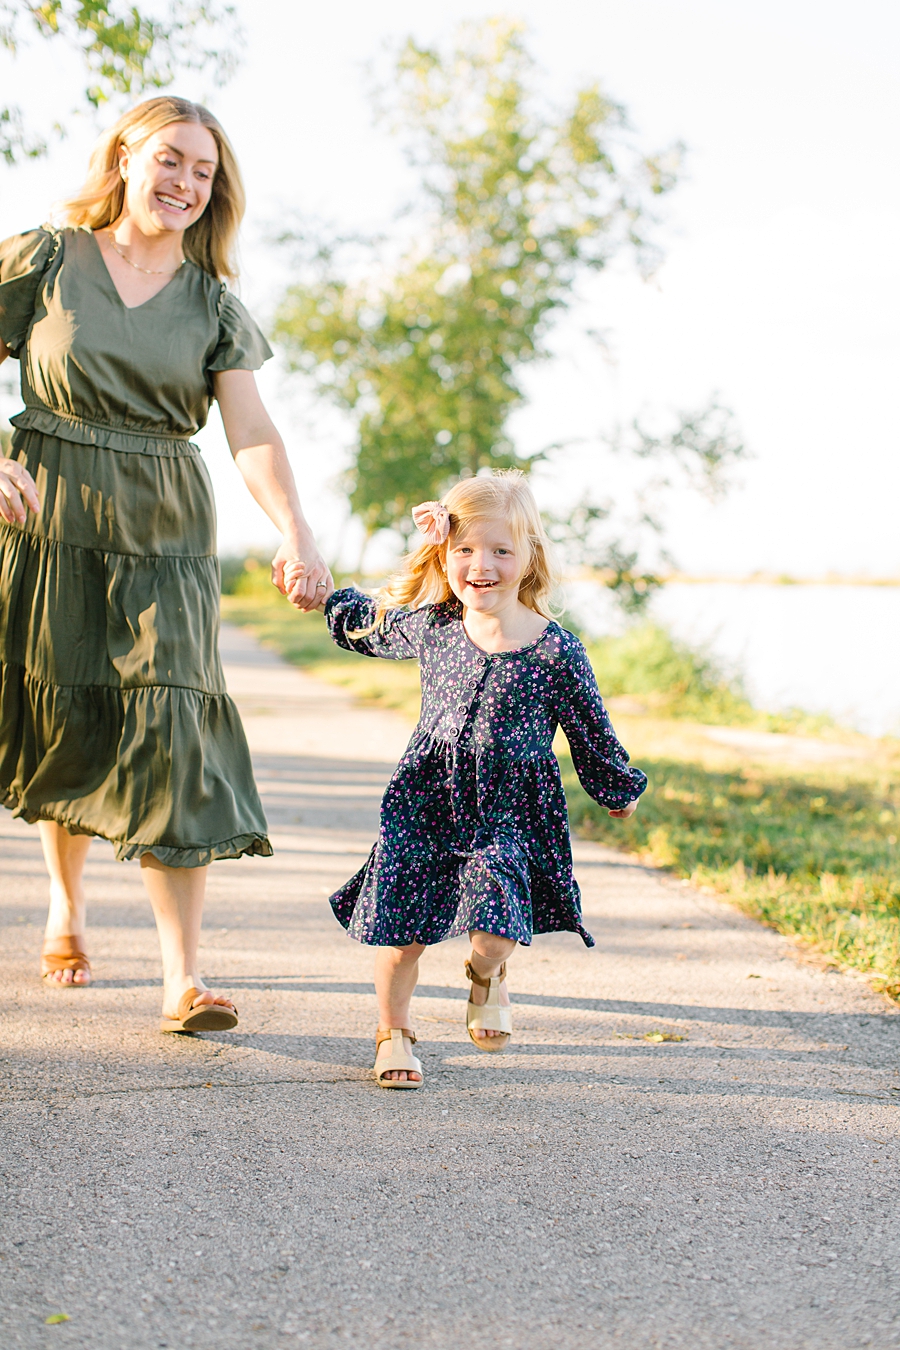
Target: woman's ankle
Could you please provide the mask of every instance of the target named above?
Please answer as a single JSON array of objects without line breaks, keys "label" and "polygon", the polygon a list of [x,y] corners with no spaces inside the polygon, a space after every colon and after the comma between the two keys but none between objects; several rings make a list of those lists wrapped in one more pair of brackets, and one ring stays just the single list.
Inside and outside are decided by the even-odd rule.
[{"label": "woman's ankle", "polygon": [[50,894],[50,902],[45,929],[45,941],[52,941],[66,936],[84,938],[86,926],[86,917],[83,897],[72,897],[60,886],[51,883]]},{"label": "woman's ankle", "polygon": [[198,974],[182,971],[163,971],[163,987],[166,992],[172,992],[179,996],[191,988],[196,988],[203,993],[207,987],[203,979]]}]

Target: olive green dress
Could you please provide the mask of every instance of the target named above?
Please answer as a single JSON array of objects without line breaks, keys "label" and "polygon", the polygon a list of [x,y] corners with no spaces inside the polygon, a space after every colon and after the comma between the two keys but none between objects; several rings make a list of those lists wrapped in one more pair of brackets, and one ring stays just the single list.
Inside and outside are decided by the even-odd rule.
[{"label": "olive green dress", "polygon": [[24,411],[14,417],[13,456],[33,474],[42,508],[21,527],[0,522],[0,802],[30,822],[44,819],[112,841],[121,860],[149,853],[173,868],[202,866],[216,859],[271,852],[240,717],[226,691],[218,650],[219,579],[214,502],[206,466],[190,438],[207,422],[214,371],[259,368],[272,352],[250,316],[222,284],[193,264],[184,265],[159,294],[132,310],[123,305],[91,231],[38,229],[0,243],[0,336],[20,363]]}]

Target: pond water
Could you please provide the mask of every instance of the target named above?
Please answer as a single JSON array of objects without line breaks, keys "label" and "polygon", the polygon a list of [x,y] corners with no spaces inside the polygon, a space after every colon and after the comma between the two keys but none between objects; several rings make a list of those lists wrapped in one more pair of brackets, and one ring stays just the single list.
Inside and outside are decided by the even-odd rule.
[{"label": "pond water", "polygon": [[[900,735],[900,587],[886,586],[805,584],[671,583],[653,598],[652,616],[682,640],[709,651],[727,671],[740,674],[754,704],[774,711],[793,707],[830,714],[843,723],[871,735]],[[570,587],[571,607],[588,634],[597,635],[621,630],[622,620],[607,591],[589,582],[577,582]]]}]

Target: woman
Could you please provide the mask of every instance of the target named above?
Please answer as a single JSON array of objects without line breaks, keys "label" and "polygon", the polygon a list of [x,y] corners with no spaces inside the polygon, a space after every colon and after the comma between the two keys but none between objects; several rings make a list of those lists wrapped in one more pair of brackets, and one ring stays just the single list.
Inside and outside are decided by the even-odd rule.
[{"label": "woman", "polygon": [[0,244],[0,359],[19,359],[25,410],[16,416],[11,456],[0,461],[0,801],[39,828],[50,879],[50,904],[41,974],[49,984],[88,984],[82,873],[92,835],[111,840],[119,859],[139,858],[160,937],[164,981],[162,1030],[228,1029],[238,1022],[232,1001],[205,989],[196,961],[207,867],[214,859],[272,852],[239,717],[226,692],[217,647],[219,588],[214,506],[206,468],[190,439],[205,422],[212,397],[218,401],[231,451],[250,491],[284,537],[273,563],[273,582],[284,592],[284,562],[302,562],[304,582],[293,598],[301,610],[315,608],[331,581],[303,515],[282,441],[261,403],[253,374],[272,353],[256,325],[223,283],[236,275],[232,256],[245,199],[235,154],[211,113],[185,100],[162,96],[131,110],[100,140],[82,193],[67,203],[67,228],[34,230]]}]

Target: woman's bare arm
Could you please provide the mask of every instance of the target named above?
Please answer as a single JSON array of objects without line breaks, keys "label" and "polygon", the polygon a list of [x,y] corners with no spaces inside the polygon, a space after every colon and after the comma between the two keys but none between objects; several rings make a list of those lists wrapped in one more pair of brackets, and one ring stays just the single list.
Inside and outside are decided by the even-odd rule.
[{"label": "woman's bare arm", "polygon": [[263,404],[252,371],[236,370],[214,373],[214,386],[231,452],[251,494],[283,535],[283,543],[272,561],[273,583],[285,594],[284,566],[290,559],[303,562],[304,585],[295,586],[291,592],[291,602],[303,610],[315,609],[323,593],[332,586],[329,569],[320,554],[302,510],[294,478],[282,440]]},{"label": "woman's bare arm", "polygon": [[[11,524],[24,525],[26,518],[26,505],[36,512],[40,511],[40,502],[33,479],[26,469],[16,461],[0,454],[0,519]],[[10,350],[0,338],[0,365],[10,354]]]}]

